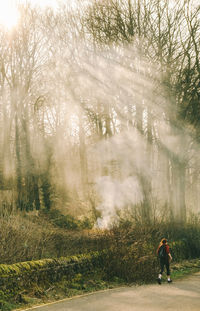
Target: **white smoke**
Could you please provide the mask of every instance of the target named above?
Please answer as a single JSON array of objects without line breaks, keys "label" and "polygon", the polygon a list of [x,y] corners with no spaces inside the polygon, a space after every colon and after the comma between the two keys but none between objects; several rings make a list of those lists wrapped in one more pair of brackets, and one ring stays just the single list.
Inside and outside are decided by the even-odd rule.
[{"label": "white smoke", "polygon": [[135,176],[131,176],[127,178],[122,181],[116,180],[109,176],[103,176],[98,179],[97,184],[97,190],[103,202],[96,208],[101,212],[101,217],[97,219],[96,227],[101,228],[109,228],[112,224],[112,223],[117,221],[118,217],[117,212],[122,210],[126,207],[132,206],[141,202],[142,202],[143,198],[142,192],[138,181]]}]

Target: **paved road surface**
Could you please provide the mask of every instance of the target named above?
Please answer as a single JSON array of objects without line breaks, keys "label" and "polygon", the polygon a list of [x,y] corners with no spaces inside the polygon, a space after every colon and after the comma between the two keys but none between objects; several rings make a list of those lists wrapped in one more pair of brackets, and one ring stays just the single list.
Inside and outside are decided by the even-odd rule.
[{"label": "paved road surface", "polygon": [[165,310],[170,311],[200,311],[200,272],[170,284],[152,285],[125,287],[106,291],[98,292],[88,295],[59,302],[28,310],[41,311],[159,311]]}]

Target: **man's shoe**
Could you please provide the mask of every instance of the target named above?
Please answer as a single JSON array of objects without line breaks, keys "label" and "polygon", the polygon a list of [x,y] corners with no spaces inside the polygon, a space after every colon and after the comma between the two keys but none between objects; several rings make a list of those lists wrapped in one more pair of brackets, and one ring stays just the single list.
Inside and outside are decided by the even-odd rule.
[{"label": "man's shoe", "polygon": [[157,281],[160,286],[161,284],[161,279],[159,278],[158,277]]},{"label": "man's shoe", "polygon": [[169,281],[168,279],[168,283],[172,283],[172,282],[171,278]]}]

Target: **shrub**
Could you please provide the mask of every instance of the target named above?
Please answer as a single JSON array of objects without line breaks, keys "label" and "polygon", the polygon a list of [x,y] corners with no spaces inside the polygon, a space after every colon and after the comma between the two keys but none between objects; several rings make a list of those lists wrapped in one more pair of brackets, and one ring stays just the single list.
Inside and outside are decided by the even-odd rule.
[{"label": "shrub", "polygon": [[49,211],[45,210],[41,212],[41,214],[45,214],[52,224],[60,228],[71,230],[90,229],[92,229],[93,225],[89,218],[86,217],[81,220],[77,219],[71,215],[70,214],[64,215],[58,210],[57,209],[53,209]]},{"label": "shrub", "polygon": [[111,279],[116,276],[130,282],[131,281],[151,282],[155,277],[159,269],[159,264],[156,253],[157,248],[161,238],[166,237],[169,241],[170,246],[173,258],[173,262],[179,262],[185,259],[198,258],[200,254],[200,227],[189,224],[182,226],[178,224],[156,224],[153,226],[135,226],[130,223],[123,224],[121,226],[115,227],[107,233],[111,241],[111,246],[107,252],[106,259],[105,270],[107,277]]},{"label": "shrub", "polygon": [[[45,215],[34,216],[34,217],[28,214],[24,215],[18,213],[14,213],[6,217],[0,217],[0,234],[1,238],[0,249],[0,263],[4,263],[11,264],[17,262],[35,260],[45,258],[49,258],[64,257],[77,254],[90,252],[91,251],[101,250],[108,247],[109,242],[107,238],[102,232],[84,230],[70,230],[53,226],[49,221],[49,218],[45,219]],[[61,214],[55,210],[53,210],[48,213],[52,213],[52,217],[56,217]],[[85,228],[86,225],[83,218],[83,227]]]}]

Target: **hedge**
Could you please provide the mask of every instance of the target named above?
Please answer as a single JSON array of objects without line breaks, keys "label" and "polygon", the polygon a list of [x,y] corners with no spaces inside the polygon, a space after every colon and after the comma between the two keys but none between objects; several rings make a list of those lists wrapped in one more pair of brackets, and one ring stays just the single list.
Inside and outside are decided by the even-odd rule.
[{"label": "hedge", "polygon": [[[61,281],[63,279],[71,281],[78,273],[83,274],[83,275],[96,270],[99,268],[104,272],[104,277],[109,280],[117,277],[129,282],[152,282],[157,274],[159,266],[153,245],[140,241],[131,244],[127,243],[126,244],[122,238],[122,241],[117,240],[115,244],[113,240],[113,247],[101,252],[93,252],[86,254],[82,254],[74,256],[23,262],[9,265],[4,264],[0,264],[0,306],[5,301],[19,300],[17,297],[26,290],[28,291],[39,286],[45,289],[51,287],[51,284]],[[190,245],[182,240],[171,242],[173,261],[175,263],[190,258],[195,258],[194,254],[191,254]]]}]

